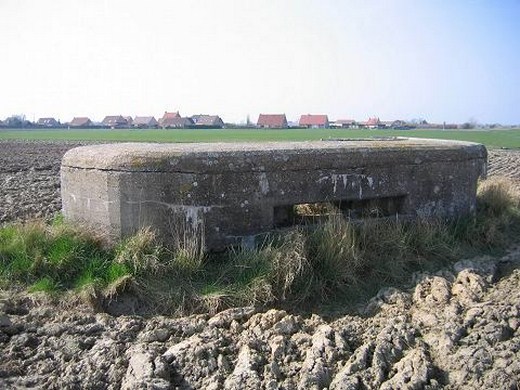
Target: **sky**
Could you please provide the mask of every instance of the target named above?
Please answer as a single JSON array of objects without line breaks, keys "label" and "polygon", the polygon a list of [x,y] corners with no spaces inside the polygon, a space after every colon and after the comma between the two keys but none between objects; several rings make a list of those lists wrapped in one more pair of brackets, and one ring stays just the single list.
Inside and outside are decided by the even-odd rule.
[{"label": "sky", "polygon": [[191,0],[0,0],[0,120],[14,114],[25,114],[29,120],[52,116],[65,122],[76,116],[86,116],[99,121],[106,115],[153,115],[160,118],[165,111],[180,111],[181,115],[218,114],[227,122],[243,122],[249,116],[255,122],[259,113],[285,113],[290,121],[297,121],[301,113],[328,114],[330,119],[366,120],[370,116],[377,116],[382,120],[405,119],[425,119],[430,122],[466,122],[520,124],[520,0]]}]

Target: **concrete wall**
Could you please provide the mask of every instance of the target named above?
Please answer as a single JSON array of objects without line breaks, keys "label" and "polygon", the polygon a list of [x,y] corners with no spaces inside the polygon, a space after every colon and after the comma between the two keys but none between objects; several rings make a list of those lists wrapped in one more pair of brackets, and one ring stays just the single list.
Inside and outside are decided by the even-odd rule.
[{"label": "concrete wall", "polygon": [[115,240],[130,235],[144,226],[153,226],[167,243],[182,230],[201,235],[208,249],[220,249],[228,245],[233,245],[274,228],[285,206],[304,203],[327,202],[340,202],[356,207],[374,202],[381,198],[390,199],[390,213],[397,213],[403,217],[455,217],[475,211],[477,180],[486,170],[486,149],[481,145],[461,142],[407,139],[392,140],[328,141],[293,143],[226,144],[126,144],[89,146],[73,149],[65,155],[62,164],[62,195],[64,216],[70,220],[82,221]]}]

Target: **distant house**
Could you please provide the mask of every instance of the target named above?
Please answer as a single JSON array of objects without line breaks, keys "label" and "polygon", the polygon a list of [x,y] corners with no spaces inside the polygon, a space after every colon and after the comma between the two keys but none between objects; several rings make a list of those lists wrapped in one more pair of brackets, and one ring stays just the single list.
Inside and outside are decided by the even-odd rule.
[{"label": "distant house", "polygon": [[178,111],[176,112],[166,112],[166,110],[162,118],[161,117],[158,121],[160,127],[165,127],[167,126],[163,126],[163,123],[174,118],[181,118],[181,116]]},{"label": "distant house", "polygon": [[[426,120],[422,120],[417,123],[416,124],[416,128],[421,129],[435,128],[436,126],[433,124],[428,123]],[[442,129],[442,124],[438,124],[440,125],[437,125],[437,128]],[[458,125],[457,128],[461,128],[462,125]]]},{"label": "distant house", "polygon": [[357,128],[358,126],[355,120],[351,119],[340,119],[330,123],[330,127],[339,128]]},{"label": "distant house", "polygon": [[391,128],[399,130],[407,130],[412,129],[416,126],[403,120],[394,120],[391,125]]},{"label": "distant house", "polygon": [[133,122],[133,120],[131,116],[126,116],[122,117],[127,121],[127,124],[129,127],[132,126]]},{"label": "distant house", "polygon": [[87,117],[74,117],[72,121],[69,124],[70,127],[81,128],[91,127],[93,124],[91,120]]},{"label": "distant house", "polygon": [[3,121],[1,119],[0,121],[0,127],[4,127],[5,126]]},{"label": "distant house", "polygon": [[287,128],[288,126],[287,120],[285,114],[260,114],[257,122],[257,126],[263,128]]},{"label": "distant house", "polygon": [[163,119],[161,125],[162,128],[186,128],[190,127],[194,125],[194,123],[190,118],[182,117],[178,116],[180,117],[174,117]]},{"label": "distant house", "polygon": [[372,129],[378,128],[382,126],[381,122],[378,117],[370,117],[365,123],[365,127]]},{"label": "distant house", "polygon": [[329,125],[328,115],[316,115],[308,114],[306,115],[301,115],[299,123],[300,127],[315,128],[327,128]]},{"label": "distant house", "polygon": [[191,119],[196,127],[205,128],[220,128],[224,127],[224,123],[223,121],[219,116],[215,115],[205,115],[199,114],[201,115],[192,115]]},{"label": "distant house", "polygon": [[158,121],[152,116],[136,116],[133,120],[132,125],[133,127],[138,128],[154,128],[158,127]]},{"label": "distant house", "polygon": [[390,128],[391,127],[393,128],[406,126],[408,124],[403,120],[394,120],[391,124]]},{"label": "distant house", "polygon": [[105,127],[114,129],[115,128],[123,128],[128,126],[128,122],[123,116],[119,115],[115,116],[107,116],[103,119],[102,124]]},{"label": "distant house", "polygon": [[51,128],[60,126],[60,123],[54,118],[39,118],[37,122],[37,126]]},{"label": "distant house", "polygon": [[204,115],[202,114],[195,114],[197,115],[193,115],[189,118],[194,122],[195,125]]}]

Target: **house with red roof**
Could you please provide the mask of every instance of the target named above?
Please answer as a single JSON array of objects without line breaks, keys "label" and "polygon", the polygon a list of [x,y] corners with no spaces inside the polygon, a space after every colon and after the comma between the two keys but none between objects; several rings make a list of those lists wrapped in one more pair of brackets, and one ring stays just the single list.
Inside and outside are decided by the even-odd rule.
[{"label": "house with red roof", "polygon": [[93,124],[91,120],[87,117],[74,117],[72,121],[69,124],[70,127],[81,128],[91,127]]},{"label": "house with red roof", "polygon": [[288,126],[287,119],[285,114],[260,114],[257,123],[257,127],[264,128],[287,128]]},{"label": "house with red roof", "polygon": [[365,127],[372,129],[378,128],[382,126],[384,126],[378,117],[370,117],[365,123]]},{"label": "house with red roof", "polygon": [[158,120],[159,126],[163,128],[168,127],[168,125],[171,121],[173,119],[177,118],[181,118],[181,116],[179,113],[179,111],[173,112],[169,112],[165,111],[163,117]]},{"label": "house with red roof", "polygon": [[312,128],[327,128],[329,125],[328,115],[319,115],[307,114],[301,116],[299,122],[299,126],[301,127]]}]

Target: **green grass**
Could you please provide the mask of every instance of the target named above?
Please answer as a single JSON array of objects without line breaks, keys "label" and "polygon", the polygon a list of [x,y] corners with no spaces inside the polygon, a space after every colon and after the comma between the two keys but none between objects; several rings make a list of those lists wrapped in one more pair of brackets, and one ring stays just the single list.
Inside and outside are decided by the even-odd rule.
[{"label": "green grass", "polygon": [[58,287],[52,279],[48,277],[43,277],[43,278],[39,280],[30,286],[28,289],[29,292],[40,292],[53,293],[58,290]]},{"label": "green grass", "polygon": [[520,148],[520,129],[494,130],[466,130],[462,131],[448,130],[383,130],[329,129],[283,129],[277,130],[249,129],[169,130],[109,130],[105,129],[59,130],[10,130],[0,130],[0,140],[14,139],[37,140],[107,141],[160,142],[239,142],[282,141],[297,141],[316,140],[329,138],[362,138],[376,136],[397,136],[460,140],[481,143],[491,148],[505,147],[510,148]]},{"label": "green grass", "polygon": [[98,239],[58,218],[51,225],[38,222],[0,227],[0,287],[20,286],[31,292],[47,292],[59,297],[60,292],[71,291],[99,308],[113,299],[130,294],[152,313],[173,313],[214,312],[228,307],[248,305],[295,307],[351,307],[371,297],[382,287],[403,285],[417,271],[435,270],[461,258],[504,249],[520,235],[520,196],[509,180],[489,179],[479,186],[477,212],[475,216],[449,222],[439,220],[404,222],[386,219],[368,219],[361,223],[350,220],[339,214],[331,214],[328,219],[313,227],[296,227],[282,233],[269,235],[262,244],[253,249],[231,249],[223,253],[209,254],[201,251],[200,237],[189,237],[189,232],[178,230],[179,240],[168,249],[157,242],[153,231],[146,229],[110,248],[105,248]]},{"label": "green grass", "polygon": [[22,225],[11,225],[0,228],[0,278],[4,284],[9,283],[28,285],[35,291],[65,290],[99,280],[105,283],[110,282],[111,254],[109,250],[104,250],[100,242],[86,233],[59,222],[47,225],[42,222],[35,222]]}]

